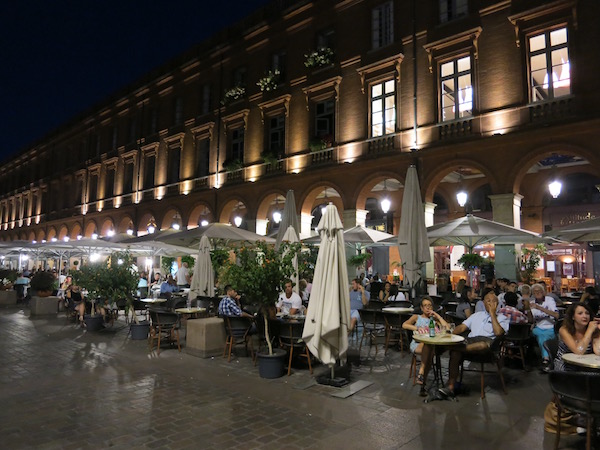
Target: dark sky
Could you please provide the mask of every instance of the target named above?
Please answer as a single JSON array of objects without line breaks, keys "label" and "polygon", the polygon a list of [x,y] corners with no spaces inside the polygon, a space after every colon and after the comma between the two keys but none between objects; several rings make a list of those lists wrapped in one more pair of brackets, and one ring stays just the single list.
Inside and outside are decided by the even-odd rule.
[{"label": "dark sky", "polygon": [[220,30],[250,14],[270,0],[223,0],[215,2],[204,0],[18,0],[0,2],[0,161],[12,154],[24,149],[47,133],[136,79]]}]

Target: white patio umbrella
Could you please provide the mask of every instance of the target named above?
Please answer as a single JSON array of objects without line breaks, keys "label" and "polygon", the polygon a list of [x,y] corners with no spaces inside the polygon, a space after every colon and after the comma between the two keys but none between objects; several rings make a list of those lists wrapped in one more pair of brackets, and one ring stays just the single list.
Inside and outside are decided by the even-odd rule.
[{"label": "white patio umbrella", "polygon": [[198,257],[197,257],[192,278],[188,297],[192,300],[199,296],[205,296],[214,297],[214,271],[211,258],[211,245],[207,236],[203,236],[200,241]]},{"label": "white patio umbrella", "polygon": [[278,248],[284,238],[284,236],[291,225],[295,231],[298,237],[300,233],[300,228],[296,211],[296,205],[295,198],[293,190],[288,190],[286,197],[284,208],[282,215],[282,219],[279,225],[279,228],[276,239],[276,248]]},{"label": "white patio umbrella", "polygon": [[461,218],[428,227],[427,232],[430,246],[462,245],[466,247],[471,254],[475,246],[489,243],[492,244],[528,244],[548,242],[552,240],[533,232],[474,216],[469,214]]},{"label": "white patio umbrella", "polygon": [[325,364],[330,366],[333,379],[333,368],[337,358],[345,361],[348,348],[348,338],[347,334],[350,315],[350,310],[348,280],[344,242],[342,234],[343,227],[336,208],[333,204],[329,204],[317,228],[321,241],[315,268],[313,284],[303,332],[303,339],[311,353]]},{"label": "white patio umbrella", "polygon": [[571,225],[544,234],[544,236],[572,242],[581,242],[600,241],[600,218],[596,218]]},{"label": "white patio umbrella", "polygon": [[[391,234],[379,231],[359,225],[343,231],[343,239],[345,244],[352,244],[360,246],[371,246],[375,244],[390,245],[396,244],[385,240],[387,240],[395,237]],[[315,236],[301,240],[303,243],[312,244],[318,244],[322,241],[320,236]]]},{"label": "white patio umbrella", "polygon": [[[299,240],[296,230],[290,225],[287,229],[282,238],[282,242],[296,243],[300,241]],[[292,263],[294,268],[295,274],[291,277],[294,286],[293,290],[299,294],[299,285],[298,262],[298,258],[296,254],[293,259]]]},{"label": "white patio umbrella", "polygon": [[232,226],[228,224],[218,223],[212,223],[208,225],[183,231],[160,236],[155,240],[186,247],[197,247],[203,235],[206,235],[211,241],[218,240],[223,240],[229,242],[241,242],[245,241],[250,242],[265,241],[268,243],[275,243],[274,239]]},{"label": "white patio umbrella", "polygon": [[404,189],[398,239],[399,251],[402,263],[403,263],[405,280],[413,287],[421,277],[420,272],[423,263],[431,261],[427,236],[427,229],[425,225],[423,206],[416,167],[411,165],[408,169]]}]

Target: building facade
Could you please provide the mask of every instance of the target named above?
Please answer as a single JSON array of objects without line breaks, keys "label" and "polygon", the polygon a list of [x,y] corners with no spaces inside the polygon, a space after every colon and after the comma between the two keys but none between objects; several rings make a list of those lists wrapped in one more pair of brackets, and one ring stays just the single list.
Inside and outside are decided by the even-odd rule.
[{"label": "building facade", "polygon": [[[303,235],[309,235],[319,219],[322,204],[335,203],[347,227],[366,223],[394,233],[399,225],[404,177],[409,164],[417,165],[428,224],[458,217],[466,213],[455,198],[459,189],[468,192],[468,208],[484,217],[539,232],[600,215],[600,119],[597,88],[600,5],[593,0],[431,0],[425,1],[319,0],[311,1],[277,1],[199,45],[83,114],[0,166],[0,240],[51,240],[131,230],[143,235],[150,224],[164,230],[176,222],[186,229],[206,221],[233,222],[238,216],[242,226],[265,235],[274,229],[273,212],[283,209],[286,190],[294,189]],[[496,251],[496,267],[514,267],[514,256]],[[554,199],[547,190],[549,182],[558,177],[562,183],[562,193]],[[384,214],[379,202],[388,197],[392,204]]]}]

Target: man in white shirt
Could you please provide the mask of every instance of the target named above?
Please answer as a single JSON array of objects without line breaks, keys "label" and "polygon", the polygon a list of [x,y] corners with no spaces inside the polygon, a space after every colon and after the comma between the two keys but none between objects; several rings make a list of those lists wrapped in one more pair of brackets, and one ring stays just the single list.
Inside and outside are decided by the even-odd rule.
[{"label": "man in white shirt", "polygon": [[181,267],[177,272],[176,277],[177,285],[180,289],[185,287],[189,287],[190,285],[190,277],[188,268],[188,264],[187,262],[183,262]]},{"label": "man in white shirt", "polygon": [[293,284],[291,280],[286,280],[285,285],[284,292],[280,294],[278,301],[276,305],[278,313],[279,311],[286,315],[292,315],[300,313],[302,309],[302,300],[300,296],[293,291]]}]

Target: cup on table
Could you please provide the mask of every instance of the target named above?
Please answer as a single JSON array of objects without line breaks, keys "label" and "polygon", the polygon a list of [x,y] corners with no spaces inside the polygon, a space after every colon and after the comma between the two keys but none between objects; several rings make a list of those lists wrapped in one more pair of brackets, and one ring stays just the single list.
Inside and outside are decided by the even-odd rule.
[{"label": "cup on table", "polygon": [[448,325],[446,327],[446,334],[452,334],[454,333],[455,325],[454,323],[448,323]]}]

